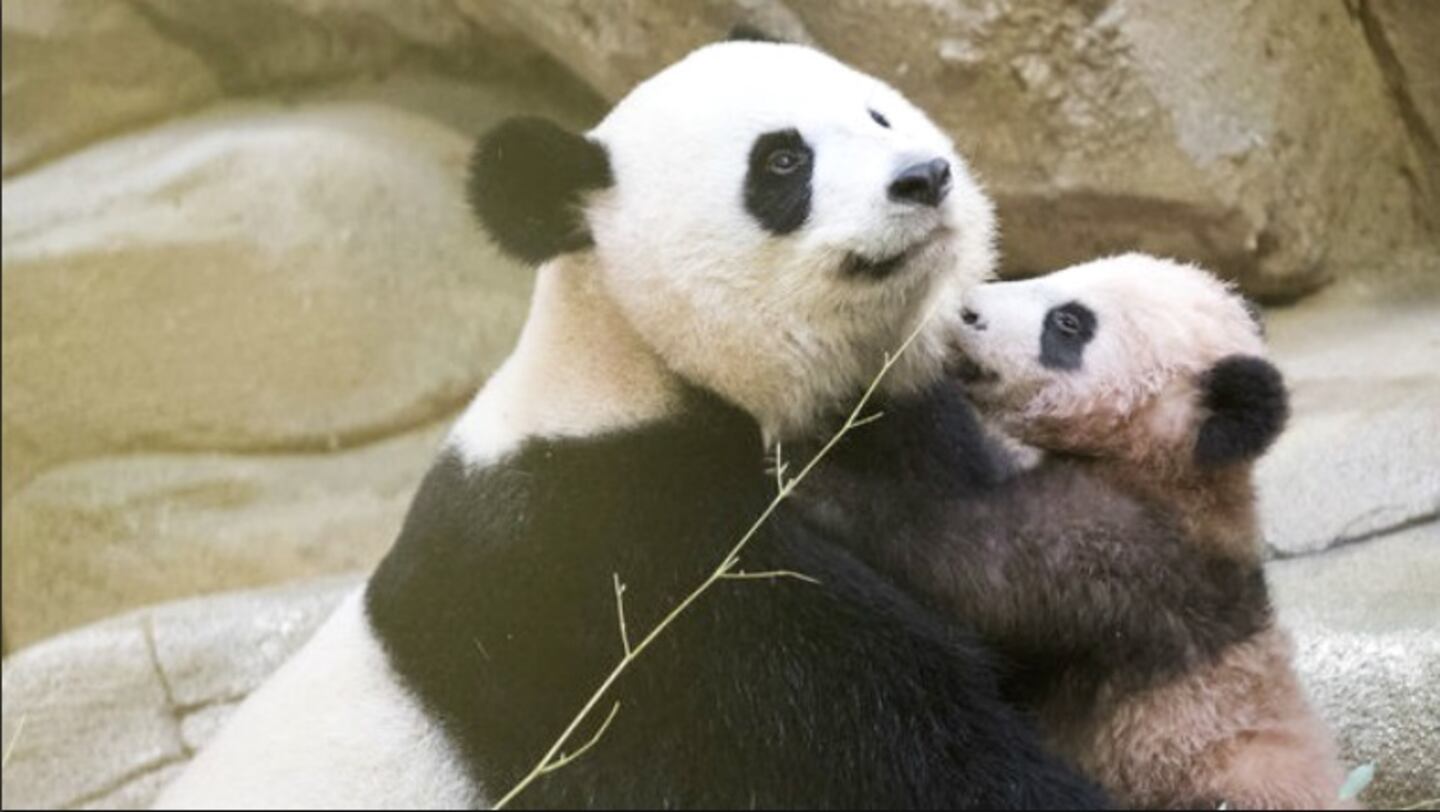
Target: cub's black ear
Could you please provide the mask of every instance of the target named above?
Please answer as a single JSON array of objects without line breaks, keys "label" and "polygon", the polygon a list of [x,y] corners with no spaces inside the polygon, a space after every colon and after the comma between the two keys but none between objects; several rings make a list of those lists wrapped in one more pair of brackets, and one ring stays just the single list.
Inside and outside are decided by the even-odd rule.
[{"label": "cub's black ear", "polygon": [[524,261],[538,264],[562,253],[584,249],[594,244],[580,209],[584,192],[610,186],[613,181],[608,156],[603,146],[541,117],[516,117],[502,123],[481,138],[471,157],[466,197],[479,220],[501,249]]},{"label": "cub's black ear", "polygon": [[1195,451],[1196,464],[1202,467],[1212,467],[1255,458],[1262,454],[1281,433],[1289,416],[1288,394],[1280,371],[1271,363],[1259,357],[1236,355],[1221,359],[1201,378],[1203,405],[1209,414],[1199,431]]},{"label": "cub's black ear", "polygon": [[741,22],[732,27],[725,41],[740,41],[774,43],[784,43],[784,40],[775,37],[749,23]]}]

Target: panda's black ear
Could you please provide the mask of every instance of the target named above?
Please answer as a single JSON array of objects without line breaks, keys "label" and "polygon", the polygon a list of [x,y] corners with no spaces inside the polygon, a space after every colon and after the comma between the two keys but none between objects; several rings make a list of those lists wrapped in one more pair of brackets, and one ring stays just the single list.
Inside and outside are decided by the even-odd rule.
[{"label": "panda's black ear", "polygon": [[1289,416],[1288,394],[1280,371],[1268,361],[1254,356],[1235,355],[1222,359],[1203,375],[1201,382],[1203,406],[1209,413],[1200,428],[1195,449],[1195,459],[1198,467],[1211,468],[1259,457],[1281,433]]},{"label": "panda's black ear", "polygon": [[742,22],[733,26],[726,37],[726,41],[739,42],[758,42],[782,44],[786,41],[772,35],[749,23]]},{"label": "panda's black ear", "polygon": [[504,251],[526,262],[539,264],[562,253],[584,249],[594,244],[580,208],[586,192],[611,186],[613,179],[607,153],[601,145],[541,117],[517,117],[505,121],[480,139],[471,158],[466,190],[470,205],[485,229]]}]

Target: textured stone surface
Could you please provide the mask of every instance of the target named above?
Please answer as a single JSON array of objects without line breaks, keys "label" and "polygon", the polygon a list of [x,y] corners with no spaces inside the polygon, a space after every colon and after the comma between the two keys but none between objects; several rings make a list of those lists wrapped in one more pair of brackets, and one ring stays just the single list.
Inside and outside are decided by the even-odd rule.
[{"label": "textured stone surface", "polygon": [[129,449],[321,450],[351,444],[440,418],[461,405],[508,350],[526,308],[531,273],[501,258],[475,227],[463,204],[461,185],[471,139],[434,121],[379,105],[337,102],[291,109],[274,103],[228,104],[132,137],[114,139],[4,184],[4,451],[7,494],[45,467],[66,459]]},{"label": "textured stone surface", "polygon": [[4,660],[3,687],[3,741],[14,749],[4,767],[3,802],[4,808],[41,808],[72,805],[110,792],[144,773],[179,761],[186,755],[142,619],[132,617],[86,628]]},{"label": "textured stone surface", "polygon": [[1372,49],[1387,77],[1389,86],[1421,161],[1422,174],[1417,180],[1428,191],[1430,216],[1440,215],[1440,49],[1434,45],[1440,38],[1440,3],[1409,0],[1362,0],[1358,5]]},{"label": "textured stone surface", "polygon": [[1374,763],[1377,779],[1363,799],[1373,808],[1396,808],[1440,797],[1440,613],[1440,522],[1432,522],[1394,535],[1300,560],[1271,564],[1270,576],[1281,618],[1294,632],[1298,647],[1298,664],[1313,697],[1325,717],[1338,729],[1344,752],[1351,764]]},{"label": "textured stone surface", "polygon": [[193,109],[198,105],[226,95],[285,92],[295,88],[407,70],[437,71],[483,81],[504,80],[533,86],[538,79],[550,94],[574,96],[577,85],[530,45],[499,25],[481,26],[447,0],[302,0],[254,0],[242,3],[199,4],[178,0],[9,0],[4,5],[4,173],[8,176],[102,137]]},{"label": "textured stone surface", "polygon": [[185,762],[176,762],[145,771],[102,795],[87,799],[75,807],[79,809],[110,810],[138,810],[150,808],[162,789],[178,777],[185,767]]},{"label": "textured stone surface", "polygon": [[303,577],[372,568],[395,538],[416,484],[431,463],[446,426],[442,424],[351,451],[313,455],[139,455],[82,462],[49,471],[14,495],[3,513],[3,603],[7,644],[21,646],[59,631],[145,605],[201,594],[276,583]]},{"label": "textured stone surface", "polygon": [[1440,514],[1440,365],[1440,260],[1427,260],[1415,265],[1408,276],[1377,285],[1346,284],[1290,309],[1273,311],[1268,315],[1269,344],[1292,389],[1292,425],[1257,467],[1267,541],[1280,557],[1305,553]]},{"label": "textured stone surface", "polygon": [[175,110],[190,107],[220,95],[220,85],[196,54],[165,39],[129,4],[88,0],[25,0],[3,3],[3,135],[3,172],[7,174],[106,134],[150,121]]},{"label": "textured stone surface", "polygon": [[360,578],[353,575],[312,580],[285,586],[173,603],[139,611],[65,634],[19,652],[4,661],[3,742],[15,748],[4,768],[3,801],[4,808],[145,808],[189,757],[213,735],[233,707],[297,649]]}]

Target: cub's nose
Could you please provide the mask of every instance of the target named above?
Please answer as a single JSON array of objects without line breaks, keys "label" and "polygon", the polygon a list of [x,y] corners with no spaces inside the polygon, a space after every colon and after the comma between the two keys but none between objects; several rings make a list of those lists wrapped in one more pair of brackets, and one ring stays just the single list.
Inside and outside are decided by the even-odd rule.
[{"label": "cub's nose", "polygon": [[889,187],[888,192],[890,199],[898,201],[936,207],[942,202],[950,190],[952,178],[950,165],[947,160],[939,158],[907,166],[896,175]]},{"label": "cub's nose", "polygon": [[986,329],[986,326],[978,313],[967,307],[962,309],[961,316],[962,322],[973,329],[982,331]]}]

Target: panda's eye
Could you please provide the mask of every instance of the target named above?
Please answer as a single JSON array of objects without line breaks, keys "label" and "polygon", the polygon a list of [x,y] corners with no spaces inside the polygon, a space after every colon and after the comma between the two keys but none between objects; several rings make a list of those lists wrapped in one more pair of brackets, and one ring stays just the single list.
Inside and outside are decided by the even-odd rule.
[{"label": "panda's eye", "polygon": [[885,128],[889,129],[891,126],[887,118],[878,112],[872,109],[868,110],[868,112],[873,121]]},{"label": "panda's eye", "polygon": [[806,160],[805,154],[796,150],[782,148],[771,152],[767,158],[766,163],[767,168],[771,173],[779,175],[788,175],[800,168]]},{"label": "panda's eye", "polygon": [[1054,326],[1063,334],[1069,336],[1074,336],[1079,334],[1082,330],[1082,324],[1080,318],[1073,313],[1062,311],[1058,311],[1053,314]]}]

